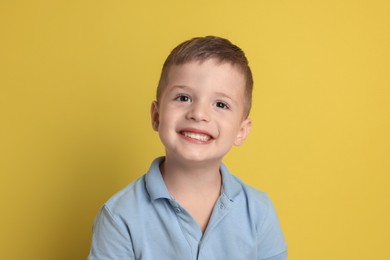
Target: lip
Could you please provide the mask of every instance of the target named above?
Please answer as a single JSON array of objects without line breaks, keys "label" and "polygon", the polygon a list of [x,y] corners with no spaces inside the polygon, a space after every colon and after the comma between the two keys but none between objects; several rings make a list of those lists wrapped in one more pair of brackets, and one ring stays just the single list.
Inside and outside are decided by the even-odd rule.
[{"label": "lip", "polygon": [[[207,131],[195,128],[185,128],[178,131],[178,132],[182,138],[186,140],[194,143],[205,144],[210,143],[215,139],[213,135]],[[207,136],[208,140],[204,139],[203,140],[198,138],[197,139],[184,134],[185,133],[187,133],[197,135]]]}]

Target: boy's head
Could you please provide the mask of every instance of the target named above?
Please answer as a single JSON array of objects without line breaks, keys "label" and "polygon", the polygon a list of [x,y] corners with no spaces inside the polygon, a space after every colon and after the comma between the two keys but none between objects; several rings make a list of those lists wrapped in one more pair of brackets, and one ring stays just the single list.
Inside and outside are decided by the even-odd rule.
[{"label": "boy's head", "polygon": [[220,63],[229,63],[235,67],[244,75],[245,81],[245,104],[244,117],[248,117],[251,108],[252,98],[253,80],[251,71],[244,53],[239,47],[233,44],[228,40],[223,38],[212,36],[207,36],[205,37],[199,37],[191,39],[182,43],[172,50],[170,54],[167,58],[163,66],[157,90],[157,101],[159,101],[164,91],[164,89],[167,83],[169,71],[173,65],[182,65],[192,61],[204,62],[209,59],[214,59]]}]

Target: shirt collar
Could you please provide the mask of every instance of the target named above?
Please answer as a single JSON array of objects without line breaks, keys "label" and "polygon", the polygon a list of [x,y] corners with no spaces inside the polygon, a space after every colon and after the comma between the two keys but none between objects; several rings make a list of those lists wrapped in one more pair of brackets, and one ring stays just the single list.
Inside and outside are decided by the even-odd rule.
[{"label": "shirt collar", "polygon": [[241,185],[237,180],[229,171],[225,165],[226,164],[221,163],[220,170],[222,178],[222,195],[228,197],[226,198],[233,202],[235,197],[240,193],[242,189]]},{"label": "shirt collar", "polygon": [[[172,198],[163,180],[159,166],[164,161],[165,157],[159,157],[154,160],[151,165],[145,177],[146,187],[148,193],[152,200],[163,198],[170,199]],[[222,178],[222,195],[226,197],[230,202],[233,202],[235,197],[239,194],[242,188],[240,184],[233,175],[231,175],[226,166],[221,162],[220,170]]]},{"label": "shirt collar", "polygon": [[164,161],[165,157],[159,157],[154,160],[151,165],[146,175],[145,176],[146,188],[148,193],[152,200],[155,200],[160,198],[164,198],[171,199],[171,195],[168,191],[161,174],[160,167],[159,169],[160,164]]}]

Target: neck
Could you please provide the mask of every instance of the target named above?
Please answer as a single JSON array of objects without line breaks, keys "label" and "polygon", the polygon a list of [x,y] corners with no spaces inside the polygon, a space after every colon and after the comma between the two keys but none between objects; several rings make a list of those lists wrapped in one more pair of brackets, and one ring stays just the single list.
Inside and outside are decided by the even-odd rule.
[{"label": "neck", "polygon": [[188,193],[212,193],[216,191],[220,192],[222,182],[221,179],[221,175],[219,170],[220,162],[207,163],[203,162],[200,163],[196,162],[190,164],[186,163],[182,163],[176,160],[166,157],[164,162],[160,167],[164,181],[170,193],[175,197],[180,194]]}]

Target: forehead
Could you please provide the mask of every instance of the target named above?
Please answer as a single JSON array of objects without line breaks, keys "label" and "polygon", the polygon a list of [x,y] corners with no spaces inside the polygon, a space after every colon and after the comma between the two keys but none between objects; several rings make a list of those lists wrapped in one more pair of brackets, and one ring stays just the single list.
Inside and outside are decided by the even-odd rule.
[{"label": "forehead", "polygon": [[203,85],[207,85],[211,88],[217,88],[221,90],[232,91],[239,93],[245,92],[245,85],[246,81],[242,71],[239,67],[228,62],[221,62],[215,59],[210,59],[203,61],[191,61],[183,64],[171,66],[168,71],[166,81],[166,87],[168,88],[173,85],[186,85],[192,87]]}]

